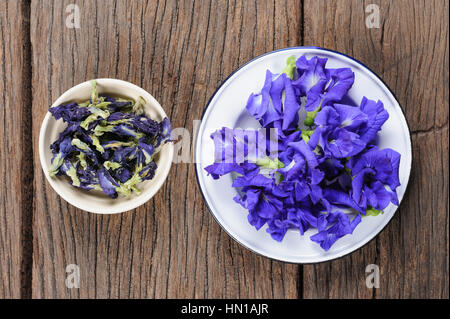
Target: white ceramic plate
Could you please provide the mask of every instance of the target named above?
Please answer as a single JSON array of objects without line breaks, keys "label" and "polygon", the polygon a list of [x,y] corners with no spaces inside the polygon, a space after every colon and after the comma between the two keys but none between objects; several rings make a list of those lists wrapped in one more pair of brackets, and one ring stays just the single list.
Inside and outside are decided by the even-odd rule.
[{"label": "white ceramic plate", "polygon": [[[47,112],[41,127],[39,139],[39,152],[41,164],[45,175],[50,184],[57,193],[65,200],[74,206],[89,212],[104,214],[108,214],[119,213],[136,208],[152,198],[162,185],[167,177],[172,163],[173,153],[173,144],[169,143],[165,144],[155,159],[157,166],[154,178],[143,182],[137,185],[141,191],[141,195],[133,195],[128,198],[120,195],[115,199],[111,199],[102,192],[93,190],[89,191],[78,189],[70,185],[66,179],[62,177],[50,177],[48,173],[51,162],[52,154],[50,148],[50,144],[58,138],[60,132],[64,130],[67,125],[62,119],[56,121],[51,113]],[[97,79],[97,89],[99,94],[117,96],[136,99],[141,95],[147,103],[144,107],[146,115],[155,120],[160,121],[167,116],[161,106],[153,96],[141,88],[131,83],[125,81],[114,79]],[[91,85],[88,81],[77,85],[67,91],[58,98],[52,106],[56,106],[73,101],[87,101],[90,97]]]},{"label": "white ceramic plate", "polygon": [[401,154],[399,175],[401,186],[396,189],[400,202],[403,197],[409,180],[412,158],[410,134],[406,120],[398,102],[392,93],[379,77],[361,63],[341,53],[314,47],[294,47],[271,52],[258,57],[244,65],[227,78],[212,97],[204,112],[198,132],[195,151],[196,171],[199,185],[208,206],[215,219],[230,236],[247,248],[259,254],[278,260],[295,263],[316,263],[338,258],[356,250],[376,236],[392,218],[398,206],[390,204],[380,216],[363,218],[352,234],[339,239],[326,253],[320,246],[308,238],[318,230],[309,230],[302,237],[298,231],[289,230],[282,242],[274,241],[266,231],[267,224],[258,231],[248,223],[246,210],[232,200],[237,191],[231,187],[232,177],[228,175],[222,177],[218,180],[213,180],[203,168],[214,162],[214,144],[210,136],[212,132],[224,126],[231,128],[254,128],[254,122],[248,114],[245,108],[249,93],[260,91],[264,82],[266,69],[278,74],[284,69],[286,59],[293,55],[297,58],[304,54],[308,57],[317,56],[328,59],[326,66],[330,68],[350,67],[355,74],[355,81],[348,95],[353,101],[360,103],[363,96],[375,100],[381,100],[390,116],[379,133],[379,149],[390,147]]}]

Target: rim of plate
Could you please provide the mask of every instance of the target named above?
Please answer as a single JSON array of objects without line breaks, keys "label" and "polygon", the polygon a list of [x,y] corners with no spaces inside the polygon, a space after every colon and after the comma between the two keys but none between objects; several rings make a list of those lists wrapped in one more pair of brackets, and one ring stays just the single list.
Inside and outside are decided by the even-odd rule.
[{"label": "rim of plate", "polygon": [[[210,213],[223,231],[241,246],[256,254],[272,260],[293,264],[315,264],[327,262],[339,259],[352,253],[364,247],[384,231],[386,227],[391,221],[401,204],[408,190],[413,159],[412,148],[412,141],[409,124],[402,108],[396,96],[393,92],[380,76],[362,62],[346,54],[330,49],[314,46],[296,46],[294,47],[288,47],[267,52],[252,59],[246,62],[231,73],[224,79],[211,96],[202,112],[200,125],[197,131],[195,139],[195,148],[194,159],[197,184],[199,188],[205,203]],[[330,52],[351,60],[363,67],[367,72],[375,77],[381,83],[383,88],[390,94],[395,101],[403,116],[404,121],[408,130],[409,145],[407,145],[410,155],[410,160],[408,173],[406,185],[404,193],[397,207],[392,215],[372,237],[369,236],[353,247],[342,251],[331,258],[309,262],[296,261],[272,257],[257,251],[247,245],[231,234],[225,226],[220,222],[211,208],[207,200],[203,189],[199,179],[199,170],[201,170],[198,153],[201,152],[198,148],[201,129],[203,125],[203,119],[210,106],[212,101],[217,94],[233,75],[234,75],[246,66],[268,55],[284,51],[297,50],[309,50],[307,49]]]},{"label": "rim of plate", "polygon": [[[167,150],[170,161],[165,167],[162,167],[161,175],[159,179],[154,182],[151,192],[137,196],[127,205],[121,205],[124,207],[119,207],[97,210],[91,210],[88,206],[79,204],[78,202],[73,200],[68,196],[62,192],[60,190],[50,176],[45,168],[48,166],[44,157],[44,136],[50,120],[52,116],[48,110],[42,122],[40,129],[38,146],[39,150],[39,155],[41,167],[43,169],[44,175],[52,188],[58,195],[71,205],[77,208],[90,213],[105,215],[123,213],[135,209],[149,201],[160,189],[166,180],[169,174],[171,168],[174,149],[173,143],[169,143],[164,146]],[[107,83],[114,82],[120,84],[121,86],[128,87],[139,92],[143,95],[150,99],[147,103],[151,104],[151,108],[154,108],[163,118],[167,116],[164,110],[158,101],[148,92],[139,86],[130,82],[113,78],[94,78],[98,82],[103,82],[102,85],[107,85]],[[66,100],[80,87],[90,84],[90,80],[80,83],[70,88],[63,93],[53,102],[52,106],[58,105]]]}]

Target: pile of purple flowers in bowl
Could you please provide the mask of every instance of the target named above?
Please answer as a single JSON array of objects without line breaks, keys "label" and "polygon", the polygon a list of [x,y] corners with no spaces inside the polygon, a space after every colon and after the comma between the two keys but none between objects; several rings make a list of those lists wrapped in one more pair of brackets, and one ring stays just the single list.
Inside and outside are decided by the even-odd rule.
[{"label": "pile of purple flowers in bowl", "polygon": [[80,103],[74,102],[53,107],[48,109],[56,120],[62,119],[68,125],[50,146],[53,155],[49,172],[49,176],[66,176],[70,184],[80,189],[101,191],[111,198],[117,198],[119,194],[128,197],[133,193],[141,194],[137,184],[153,178],[157,167],[155,159],[164,144],[170,141],[171,128],[169,120],[165,118],[160,122],[155,121],[144,114],[144,106],[146,102],[141,96],[135,101],[131,99],[117,98],[106,96],[99,96],[96,87],[96,81],[91,81],[92,87],[91,99]]},{"label": "pile of purple flowers in bowl", "polygon": [[401,154],[391,149],[379,149],[377,134],[389,116],[381,101],[374,101],[364,97],[357,106],[347,94],[356,79],[351,68],[326,68],[327,59],[315,56],[309,59],[302,55],[301,58],[289,57],[285,69],[279,74],[274,74],[267,70],[264,85],[260,93],[251,93],[246,106],[248,113],[258,121],[262,128],[253,130],[232,129],[224,127],[214,132],[211,136],[215,145],[214,163],[204,169],[215,179],[230,173],[234,177],[232,186],[239,192],[233,199],[248,211],[248,222],[257,229],[267,224],[267,231],[273,239],[281,242],[288,230],[295,229],[302,235],[309,229],[318,229],[310,238],[327,251],[340,238],[352,232],[364,216],[380,214],[391,203],[399,205],[396,190],[400,184],[398,174]]}]

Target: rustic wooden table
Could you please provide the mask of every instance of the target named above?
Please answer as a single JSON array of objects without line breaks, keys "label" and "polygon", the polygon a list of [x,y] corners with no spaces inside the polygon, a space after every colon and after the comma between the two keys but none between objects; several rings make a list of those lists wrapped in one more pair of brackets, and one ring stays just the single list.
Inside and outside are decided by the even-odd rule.
[{"label": "rustic wooden table", "polygon": [[[366,298],[449,298],[449,223],[449,170],[448,161],[449,135],[449,2],[444,0],[429,1],[419,0],[320,1],[314,0],[256,1],[182,1],[32,0],[0,0],[0,217],[0,298]],[[303,45],[319,46],[340,51],[362,61],[381,76],[397,96],[410,125],[413,147],[413,165],[409,187],[401,207],[385,230],[363,248],[338,260],[314,265],[286,264],[261,257],[239,246],[219,227],[206,208],[197,186],[193,164],[175,164],[163,188],[145,205],[128,213],[106,216],[91,214],[76,209],[57,196],[45,179],[39,162],[38,137],[41,123],[50,104],[63,92],[74,85],[92,78],[109,77],[123,79],[137,84],[150,92],[161,102],[175,127],[185,127],[192,131],[193,121],[199,119],[210,96],[227,75],[247,61],[261,54],[275,49]],[[65,284],[66,268],[71,263],[80,267],[80,288],[68,289]],[[380,287],[370,289],[365,286],[367,264],[377,264],[380,268]],[[80,25],[71,24],[72,2],[79,8]],[[379,11],[379,28],[367,28],[377,24],[370,4],[376,4]]]}]

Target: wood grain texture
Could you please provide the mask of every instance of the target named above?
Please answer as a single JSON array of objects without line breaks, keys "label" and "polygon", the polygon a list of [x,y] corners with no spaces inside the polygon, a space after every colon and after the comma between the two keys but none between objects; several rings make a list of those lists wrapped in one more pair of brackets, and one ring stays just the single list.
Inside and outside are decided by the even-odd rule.
[{"label": "wood grain texture", "polygon": [[[305,45],[316,45],[340,51],[360,60],[381,76],[396,95],[404,111],[412,133],[413,153],[413,164],[409,187],[400,208],[391,222],[377,238],[353,254],[332,262],[304,267],[303,297],[311,298],[449,298],[448,279],[448,212],[448,115],[449,111],[448,96],[449,43],[448,24],[448,1],[318,1],[306,0],[304,4]],[[369,289],[365,287],[365,267],[372,263],[380,266],[380,289]],[[369,13],[365,12],[366,6],[373,3],[378,4],[380,11],[380,28],[366,28],[365,21]]]},{"label": "wood grain texture", "polygon": [[[50,0],[16,1],[0,0],[0,142],[0,298],[267,298],[449,298],[448,258],[449,170],[448,163],[449,63],[448,0],[370,0],[202,1]],[[363,62],[380,75],[396,95],[406,115],[412,133],[413,163],[409,188],[395,217],[382,233],[361,249],[339,260],[315,265],[299,266],[275,262],[256,255],[239,246],[214,221],[204,204],[195,180],[194,164],[185,163],[174,164],[167,182],[154,198],[141,208],[120,215],[104,216],[90,214],[76,209],[57,196],[45,179],[39,163],[38,138],[41,122],[50,104],[63,92],[76,84],[92,78],[111,77],[127,80],[147,89],[162,104],[174,127],[187,127],[192,138],[195,133],[194,120],[198,120],[211,94],[232,71],[255,56],[275,49],[298,45],[313,45],[338,50]],[[78,264],[81,272],[81,289],[67,289],[65,267],[70,264]],[[380,265],[380,289],[367,289],[365,267],[372,263]],[[81,29],[66,28],[67,6],[73,2],[80,8]],[[365,24],[367,5],[374,3],[380,8],[380,28],[368,29]]]},{"label": "wood grain texture", "polygon": [[[237,67],[253,57],[273,49],[301,44],[301,5],[299,1],[275,2],[261,1],[54,1],[31,1],[31,30],[33,79],[33,138],[35,163],[39,163],[37,150],[39,127],[49,105],[62,93],[74,85],[91,78],[110,77],[122,79],[135,83],[150,92],[161,104],[170,118],[174,127],[185,127],[193,133],[193,120],[198,120],[207,101],[218,85]],[[185,298],[194,297],[217,298],[298,298],[299,270],[297,266],[272,261],[254,254],[241,247],[229,238],[214,221],[204,204],[195,180],[194,164],[173,164],[169,178],[156,196],[145,205],[133,211],[118,215],[104,216],[89,214],[74,208],[58,197],[46,181],[39,165],[34,168],[34,236],[32,293],[35,298]],[[70,29],[65,26],[66,6],[70,3],[78,4],[81,15],[81,29]],[[65,269],[68,264],[76,264],[80,267],[81,281],[79,289],[66,289],[64,282],[66,276]]]},{"label": "wood grain texture", "polygon": [[29,266],[28,257],[32,257],[29,249],[32,245],[30,235],[32,195],[32,182],[33,163],[30,139],[31,125],[29,118],[31,97],[29,90],[29,78],[28,11],[23,1],[0,1],[0,128],[0,256],[0,299],[27,297],[29,291],[26,286],[28,278],[26,274]]}]

